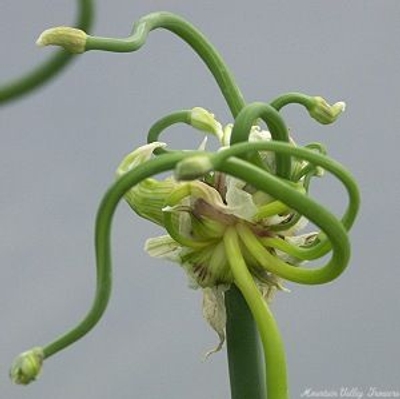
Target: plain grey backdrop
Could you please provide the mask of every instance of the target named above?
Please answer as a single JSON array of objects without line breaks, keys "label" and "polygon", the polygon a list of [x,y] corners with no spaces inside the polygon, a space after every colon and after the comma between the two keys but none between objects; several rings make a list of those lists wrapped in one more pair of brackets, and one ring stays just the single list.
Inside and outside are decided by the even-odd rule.
[{"label": "plain grey backdrop", "polygon": [[[202,354],[216,343],[216,337],[201,318],[201,293],[188,289],[185,275],[177,265],[149,258],[142,249],[145,238],[162,233],[158,228],[132,214],[124,203],[119,209],[114,225],[113,238],[115,280],[112,300],[104,317],[92,333],[71,348],[46,361],[40,380],[27,387],[13,386],[8,379],[8,367],[15,355],[35,345],[43,345],[73,326],[84,316],[93,298],[95,277],[93,238],[96,209],[103,193],[113,180],[115,167],[126,153],[144,143],[148,127],[158,118],[176,109],[201,106],[211,109],[224,124],[230,122],[229,112],[210,74],[195,54],[182,41],[166,31],[153,32],[144,48],[134,54],[88,53],[78,57],[62,75],[37,92],[0,108],[0,399],[133,398],[229,398],[225,350],[202,363]],[[345,100],[349,108],[336,124],[325,127],[318,125],[300,107],[292,106],[283,111],[295,139],[301,144],[319,140],[327,145],[330,155],[348,167],[358,179],[362,193],[362,212],[352,232],[353,254],[348,270],[331,285],[312,287],[290,284],[291,294],[279,293],[273,307],[286,344],[291,396],[298,399],[306,388],[338,390],[342,387],[400,391],[399,350],[399,207],[400,45],[400,1],[381,0],[291,1],[251,0],[245,1],[97,0],[96,35],[126,36],[133,22],[150,11],[167,10],[183,15],[200,28],[221,52],[236,77],[247,101],[268,101],[286,91],[298,91],[325,96],[329,101]],[[46,58],[54,49],[37,49],[34,43],[40,31],[53,25],[73,24],[77,1],[28,1],[0,0],[1,83],[18,76]],[[330,178],[315,182],[314,194],[338,214],[346,203],[342,188]],[[167,136],[174,145],[191,148],[198,145],[202,137],[179,129]]]}]

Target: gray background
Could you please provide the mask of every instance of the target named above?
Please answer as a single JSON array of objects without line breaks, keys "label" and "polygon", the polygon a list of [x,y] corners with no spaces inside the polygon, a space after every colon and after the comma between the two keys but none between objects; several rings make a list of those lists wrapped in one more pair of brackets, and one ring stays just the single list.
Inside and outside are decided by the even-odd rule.
[{"label": "gray background", "polygon": [[[230,121],[226,106],[206,68],[183,42],[166,32],[153,32],[144,48],[137,53],[124,55],[94,52],[81,56],[62,76],[23,100],[3,106],[0,111],[0,266],[0,397],[9,399],[40,398],[229,398],[225,350],[202,364],[202,354],[217,341],[201,317],[201,294],[187,288],[185,275],[176,265],[149,258],[142,249],[145,238],[159,234],[159,228],[137,218],[123,204],[117,213],[113,237],[115,275],[114,290],[108,311],[96,329],[82,341],[46,362],[41,380],[28,387],[13,386],[8,379],[8,366],[16,354],[32,346],[44,344],[71,327],[85,314],[92,300],[94,281],[93,225],[97,206],[122,156],[144,142],[148,126],[170,111],[199,105],[211,109],[224,124]],[[330,101],[346,100],[349,109],[335,125],[323,127],[313,122],[300,107],[291,106],[283,112],[295,138],[301,144],[319,140],[328,146],[330,155],[344,163],[359,180],[363,198],[362,213],[352,233],[353,255],[349,269],[334,283],[314,288],[289,284],[292,294],[280,294],[273,306],[286,346],[292,398],[298,398],[306,388],[338,390],[342,387],[400,389],[399,377],[398,230],[400,185],[398,180],[399,112],[400,93],[399,74],[400,1],[348,1],[173,1],[98,0],[96,34],[122,36],[129,34],[132,22],[148,12],[164,9],[182,14],[203,30],[222,53],[234,73],[248,101],[267,101],[284,92],[296,90],[325,96]],[[73,23],[76,2],[39,0],[19,2],[2,0],[0,7],[1,82],[25,72],[54,50],[39,50],[33,45],[38,34],[49,26]],[[343,209],[345,195],[338,184],[329,178],[315,183],[314,195],[338,213]],[[174,144],[193,148],[202,138],[179,129],[167,136]]]}]

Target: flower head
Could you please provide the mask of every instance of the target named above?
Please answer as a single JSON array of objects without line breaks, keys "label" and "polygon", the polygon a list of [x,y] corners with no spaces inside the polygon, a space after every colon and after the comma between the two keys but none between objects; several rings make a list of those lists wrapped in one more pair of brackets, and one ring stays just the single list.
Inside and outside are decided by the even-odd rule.
[{"label": "flower head", "polygon": [[[270,255],[281,259],[294,267],[300,263],[301,259],[268,245],[268,239],[274,239],[289,247],[302,245],[315,239],[315,233],[306,234],[295,239],[295,235],[304,225],[305,218],[298,218],[296,213],[283,203],[264,192],[257,190],[246,182],[214,170],[210,158],[205,155],[196,155],[179,162],[175,170],[175,175],[162,180],[146,179],[126,193],[125,198],[136,213],[164,227],[168,234],[146,240],[145,250],[153,257],[166,259],[181,265],[188,275],[191,288],[202,288],[204,294],[203,311],[204,317],[215,330],[220,338],[219,350],[224,339],[223,327],[225,319],[223,293],[234,281],[223,238],[228,228],[242,226],[249,232],[250,239],[264,246]],[[242,242],[241,251],[248,268],[264,295],[269,301],[276,289],[283,289],[281,279],[261,266],[251,250]],[[150,159],[154,150],[166,145],[156,142],[141,147],[124,158],[117,173],[119,177]],[[270,141],[272,136],[269,132],[254,126],[250,131],[249,142]],[[267,169],[271,170],[275,169],[275,157],[273,153],[265,151],[260,153],[261,159]],[[227,125],[219,137],[222,147],[220,151],[226,150],[232,131],[232,125]],[[301,192],[306,192],[304,176],[300,175],[299,180],[291,185]],[[307,162],[299,161],[293,164],[293,170],[300,171],[309,166]]]}]

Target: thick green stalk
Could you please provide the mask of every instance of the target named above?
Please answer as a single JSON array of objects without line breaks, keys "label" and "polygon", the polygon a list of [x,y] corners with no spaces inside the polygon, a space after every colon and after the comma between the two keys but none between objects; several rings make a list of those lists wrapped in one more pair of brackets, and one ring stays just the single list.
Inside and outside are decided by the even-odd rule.
[{"label": "thick green stalk", "polygon": [[234,284],[225,294],[225,300],[227,315],[226,331],[227,349],[229,369],[231,393],[232,399],[244,399],[248,398],[257,399],[266,399],[265,370],[259,335],[255,322],[248,306],[241,293]]},{"label": "thick green stalk", "polygon": [[[63,68],[67,66],[74,56],[66,51],[64,50],[59,50],[54,55],[31,71],[21,77],[15,79],[0,86],[0,105],[9,101],[17,99],[45,83],[57,74],[62,71]],[[89,31],[91,28],[93,20],[94,9],[93,0],[78,0],[79,12],[76,26],[82,30]]]},{"label": "thick green stalk", "polygon": [[[225,251],[229,262],[234,279],[235,285],[238,287],[246,301],[259,330],[262,343],[265,363],[265,375],[268,399],[287,399],[288,395],[286,366],[286,362],[282,339],[276,322],[265,300],[262,296],[250,273],[242,255],[238,236],[236,231],[236,227],[229,227],[224,236]],[[246,351],[246,341],[239,341],[242,350]],[[246,395],[236,399],[251,399],[254,397]],[[235,384],[246,384],[238,377],[240,381],[235,381]],[[262,368],[259,364],[258,371]]]}]

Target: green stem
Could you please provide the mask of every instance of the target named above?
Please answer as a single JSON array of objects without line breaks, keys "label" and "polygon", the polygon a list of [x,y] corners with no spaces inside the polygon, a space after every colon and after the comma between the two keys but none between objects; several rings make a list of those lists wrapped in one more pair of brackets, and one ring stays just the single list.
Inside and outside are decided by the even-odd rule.
[{"label": "green stem", "polygon": [[302,93],[296,92],[290,92],[282,95],[270,102],[271,106],[279,112],[284,106],[295,103],[302,105],[307,109],[313,106],[314,102],[314,98],[308,95]]},{"label": "green stem", "polygon": [[[227,229],[224,237],[225,251],[229,262],[236,286],[239,288],[249,307],[259,330],[262,342],[264,354],[266,377],[267,395],[268,399],[286,399],[288,395],[286,363],[282,339],[274,318],[266,302],[257,287],[248,269],[241,253],[239,240],[234,226]],[[244,384],[245,381],[235,381],[235,384]],[[251,396],[243,396],[239,399],[254,398]],[[245,343],[242,341],[241,346]]]},{"label": "green stem", "polygon": [[87,334],[98,322],[106,309],[111,293],[111,287],[112,275],[111,248],[110,241],[112,220],[116,209],[119,202],[130,188],[145,179],[151,176],[174,168],[177,162],[178,162],[191,154],[178,153],[162,155],[153,160],[141,165],[124,175],[111,186],[102,199],[97,215],[96,222],[96,233],[95,237],[96,251],[96,260],[97,280],[95,297],[91,308],[83,320],[75,327],[43,348],[45,359],[69,346]]},{"label": "green stem", "polygon": [[255,323],[248,306],[241,293],[235,285],[232,285],[230,289],[225,293],[225,300],[227,316],[226,329],[227,352],[228,358],[230,381],[232,399],[244,399],[248,398],[257,399],[266,399],[265,369],[264,361],[260,346],[260,337]]},{"label": "green stem", "polygon": [[[171,126],[178,123],[184,123],[190,125],[191,110],[181,110],[172,113],[160,119],[155,123],[153,124],[148,133],[147,139],[147,143],[150,143],[158,141],[160,134],[165,130]],[[154,154],[159,155],[164,153],[171,152],[170,150],[166,150],[162,148],[157,148],[154,152]]]},{"label": "green stem", "polygon": [[[23,95],[33,90],[47,82],[57,74],[63,70],[73,58],[74,56],[63,50],[59,50],[54,55],[27,74],[11,81],[0,86],[0,104],[17,99]],[[94,11],[93,0],[79,0],[79,13],[77,23],[77,27],[87,31],[91,29]]]},{"label": "green stem", "polygon": [[166,29],[172,32],[189,44],[205,63],[215,78],[230,109],[234,117],[238,114],[245,104],[243,97],[235,82],[234,77],[218,52],[215,48],[197,28],[179,16],[166,12],[157,12],[142,17],[139,21],[134,24],[131,36],[122,39],[91,36],[87,36],[86,50],[100,50],[118,52],[132,52],[137,50],[145,44],[148,35],[152,30],[160,28]]}]

